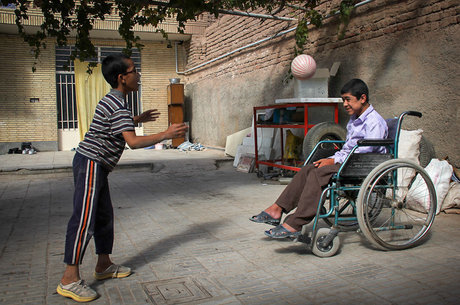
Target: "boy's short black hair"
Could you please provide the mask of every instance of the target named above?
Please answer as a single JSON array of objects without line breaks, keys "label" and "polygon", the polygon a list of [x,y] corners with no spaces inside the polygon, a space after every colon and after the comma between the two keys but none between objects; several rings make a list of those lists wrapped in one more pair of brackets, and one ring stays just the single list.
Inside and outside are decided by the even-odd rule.
[{"label": "boy's short black hair", "polygon": [[102,62],[102,72],[105,79],[111,86],[113,88],[118,87],[118,75],[126,72],[129,66],[126,60],[131,58],[125,54],[119,53],[121,54],[115,54],[107,56]]},{"label": "boy's short black hair", "polygon": [[342,87],[341,92],[341,94],[349,93],[358,99],[360,99],[363,94],[365,94],[367,98],[367,102],[369,102],[370,98],[369,97],[369,91],[368,87],[365,82],[360,79],[353,79],[349,81]]}]

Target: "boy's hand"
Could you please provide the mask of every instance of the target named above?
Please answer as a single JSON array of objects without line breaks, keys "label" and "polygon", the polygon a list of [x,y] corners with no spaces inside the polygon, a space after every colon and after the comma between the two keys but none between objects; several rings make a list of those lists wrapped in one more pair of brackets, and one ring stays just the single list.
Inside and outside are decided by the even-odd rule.
[{"label": "boy's hand", "polygon": [[160,114],[157,109],[151,109],[144,112],[138,116],[134,116],[134,121],[137,125],[137,123],[142,123],[151,121],[155,121],[159,116]]},{"label": "boy's hand", "polygon": [[332,158],[325,158],[317,161],[313,162],[314,166],[319,168],[320,167],[326,166],[329,165],[333,165],[334,163],[334,159]]},{"label": "boy's hand", "polygon": [[166,137],[169,139],[175,138],[179,138],[184,136],[188,129],[188,126],[184,123],[180,123],[182,124],[173,124],[170,126],[168,128],[165,132]]}]

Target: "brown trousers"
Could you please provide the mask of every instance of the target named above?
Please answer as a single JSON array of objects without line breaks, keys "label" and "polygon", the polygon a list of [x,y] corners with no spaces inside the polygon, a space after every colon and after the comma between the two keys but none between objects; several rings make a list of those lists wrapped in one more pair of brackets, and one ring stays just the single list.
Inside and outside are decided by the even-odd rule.
[{"label": "brown trousers", "polygon": [[285,219],[285,222],[299,232],[303,225],[308,223],[316,214],[318,204],[323,188],[328,185],[330,178],[337,172],[340,167],[340,164],[325,166],[318,168],[311,164],[302,168],[294,177],[276,201],[276,204],[282,208],[284,213],[288,213],[296,208],[296,211]]}]

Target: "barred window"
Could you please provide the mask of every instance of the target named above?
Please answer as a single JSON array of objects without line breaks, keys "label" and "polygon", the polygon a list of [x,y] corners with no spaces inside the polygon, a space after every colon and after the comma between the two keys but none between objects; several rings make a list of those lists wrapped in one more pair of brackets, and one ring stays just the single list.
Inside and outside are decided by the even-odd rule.
[{"label": "barred window", "polygon": [[[57,113],[58,129],[78,129],[78,121],[76,101],[75,90],[75,83],[74,66],[70,58],[71,53],[74,48],[73,46],[68,46],[62,47],[56,46],[56,82],[57,104]],[[126,99],[131,110],[133,116],[138,115],[142,112],[141,101],[141,87],[139,91],[128,94]],[[97,47],[97,57],[89,60],[91,62],[101,63],[104,58],[112,54],[122,53],[123,47]],[[133,48],[131,58],[135,64],[137,72],[141,72],[141,57],[140,52],[136,49]]]}]

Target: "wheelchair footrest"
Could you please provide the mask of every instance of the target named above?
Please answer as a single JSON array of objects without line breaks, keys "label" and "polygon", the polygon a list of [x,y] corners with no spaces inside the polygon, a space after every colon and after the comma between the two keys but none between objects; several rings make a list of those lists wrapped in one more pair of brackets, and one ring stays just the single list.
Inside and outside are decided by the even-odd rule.
[{"label": "wheelchair footrest", "polygon": [[300,242],[308,244],[312,243],[311,242],[311,238],[307,235],[302,234],[298,236],[294,241],[296,242]]}]

